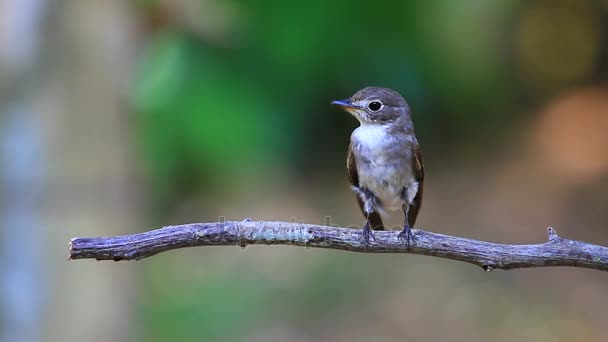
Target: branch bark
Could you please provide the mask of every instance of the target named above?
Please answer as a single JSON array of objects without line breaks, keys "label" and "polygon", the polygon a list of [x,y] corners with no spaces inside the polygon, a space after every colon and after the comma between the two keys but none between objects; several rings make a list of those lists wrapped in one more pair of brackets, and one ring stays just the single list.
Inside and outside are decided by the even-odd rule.
[{"label": "branch bark", "polygon": [[366,247],[361,241],[361,230],[347,228],[296,223],[253,221],[247,219],[243,221],[227,221],[207,223],[198,223],[170,226],[142,233],[122,236],[85,238],[73,238],[69,245],[70,259],[123,260],[138,260],[166,251],[180,248],[198,246],[245,246],[254,244],[269,245],[289,245],[322,248],[371,253],[405,253],[425,255],[466,262],[483,267],[486,271],[549,266],[573,266],[608,271],[608,248],[583,242],[560,238],[552,228],[548,228],[548,241],[542,244],[516,245],[499,244],[440,234],[414,229],[414,240],[410,249],[399,239],[397,231],[377,231]]}]

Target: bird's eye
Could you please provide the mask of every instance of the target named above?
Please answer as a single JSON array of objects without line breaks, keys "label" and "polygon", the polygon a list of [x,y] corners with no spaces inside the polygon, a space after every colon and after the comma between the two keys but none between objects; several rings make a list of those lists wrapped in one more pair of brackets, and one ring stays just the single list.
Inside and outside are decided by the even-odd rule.
[{"label": "bird's eye", "polygon": [[383,106],[383,105],[381,102],[377,101],[373,101],[368,104],[368,109],[372,111],[372,112],[376,112],[380,110]]}]

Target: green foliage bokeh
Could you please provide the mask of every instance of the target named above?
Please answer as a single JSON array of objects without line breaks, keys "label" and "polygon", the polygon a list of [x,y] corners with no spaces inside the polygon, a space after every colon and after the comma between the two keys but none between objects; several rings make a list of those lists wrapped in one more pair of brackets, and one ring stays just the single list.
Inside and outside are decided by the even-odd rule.
[{"label": "green foliage bokeh", "polygon": [[[484,2],[464,1],[456,6],[448,1],[442,6],[429,2],[377,1],[330,2],[315,0],[305,4],[277,1],[238,1],[231,3],[238,13],[222,43],[206,40],[198,34],[179,26],[168,25],[155,28],[146,44],[134,82],[133,102],[140,115],[140,141],[156,190],[168,196],[178,179],[201,185],[225,181],[253,170],[268,167],[277,159],[294,161],[295,165],[311,156],[322,159],[343,151],[351,121],[328,106],[330,100],[348,96],[358,88],[369,85],[387,86],[401,91],[413,107],[416,124],[421,135],[435,135],[431,140],[437,145],[449,140],[455,128],[474,131],[507,117],[511,84],[499,52],[509,47],[496,40],[515,2]],[[494,104],[502,98],[500,107],[491,107],[487,99],[492,99]],[[143,14],[155,6],[148,4],[140,8]],[[475,20],[485,19],[481,31]],[[337,136],[333,131],[344,132],[345,137]],[[205,13],[200,13],[200,20],[205,20]],[[492,116],[485,113],[493,108]]]}]

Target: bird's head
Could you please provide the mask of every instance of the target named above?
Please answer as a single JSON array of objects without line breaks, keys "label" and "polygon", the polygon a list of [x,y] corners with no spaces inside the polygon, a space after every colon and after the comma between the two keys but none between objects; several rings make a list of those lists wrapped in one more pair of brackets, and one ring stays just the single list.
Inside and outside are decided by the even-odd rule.
[{"label": "bird's head", "polygon": [[357,118],[362,125],[371,124],[375,124],[382,125],[394,122],[404,118],[409,118],[410,113],[409,106],[402,96],[390,89],[377,87],[367,87],[358,91],[351,97],[347,99],[333,101],[332,104],[339,106]]}]

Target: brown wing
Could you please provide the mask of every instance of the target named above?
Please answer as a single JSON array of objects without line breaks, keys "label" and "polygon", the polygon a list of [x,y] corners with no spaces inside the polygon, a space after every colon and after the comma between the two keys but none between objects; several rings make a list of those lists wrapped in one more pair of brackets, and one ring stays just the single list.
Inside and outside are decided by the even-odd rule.
[{"label": "brown wing", "polygon": [[[359,195],[355,195],[362,214],[369,219],[370,227],[374,230],[384,230],[383,222],[379,213],[375,211],[367,215],[364,210],[364,204],[362,200]],[[348,149],[347,164],[348,177],[352,186],[359,187],[359,181],[357,169],[356,162],[354,155],[352,152],[352,144]]]},{"label": "brown wing", "polygon": [[413,162],[413,167],[415,176],[418,182],[418,190],[410,206],[408,213],[408,222],[412,228],[414,227],[419,211],[421,207],[423,195],[424,173],[424,167],[421,152],[418,145],[416,146],[413,154],[414,158],[412,158]]}]

